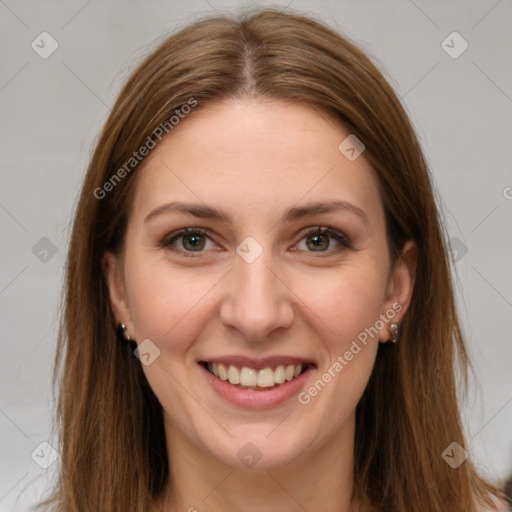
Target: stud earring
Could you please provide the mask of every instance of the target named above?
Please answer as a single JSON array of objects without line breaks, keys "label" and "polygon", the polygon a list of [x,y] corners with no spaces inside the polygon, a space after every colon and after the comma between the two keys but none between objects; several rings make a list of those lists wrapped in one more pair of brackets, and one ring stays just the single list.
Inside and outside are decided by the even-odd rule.
[{"label": "stud earring", "polygon": [[119,335],[123,340],[124,341],[128,343],[132,341],[128,333],[127,332],[127,326],[123,323],[119,323],[117,327],[118,333]]},{"label": "stud earring", "polygon": [[392,336],[392,342],[395,343],[399,340],[398,339],[399,325],[396,323],[391,323],[389,326],[389,330]]}]

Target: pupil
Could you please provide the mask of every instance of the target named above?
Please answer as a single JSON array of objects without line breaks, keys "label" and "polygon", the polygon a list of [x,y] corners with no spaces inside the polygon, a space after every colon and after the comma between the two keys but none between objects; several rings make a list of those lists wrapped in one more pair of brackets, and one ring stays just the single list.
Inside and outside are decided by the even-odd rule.
[{"label": "pupil", "polygon": [[189,248],[193,250],[202,249],[204,246],[204,238],[202,238],[202,235],[186,235],[183,240],[183,244],[185,248]]},{"label": "pupil", "polygon": [[327,237],[324,235],[314,235],[309,238],[309,239],[313,246],[314,247],[318,250],[322,250],[322,251],[327,249],[329,245],[329,241]]}]

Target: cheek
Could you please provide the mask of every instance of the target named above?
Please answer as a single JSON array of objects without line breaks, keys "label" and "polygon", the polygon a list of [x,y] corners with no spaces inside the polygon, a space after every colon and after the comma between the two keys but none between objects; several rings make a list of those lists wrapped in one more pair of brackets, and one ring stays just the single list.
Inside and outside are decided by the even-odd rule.
[{"label": "cheek", "polygon": [[[209,292],[215,285],[215,281],[211,275],[188,271],[173,271],[165,262],[157,261],[152,263],[150,258],[136,255],[126,261],[126,273],[127,289],[130,300],[130,309],[135,330],[137,341],[148,338],[156,343],[159,347],[175,351],[183,349],[191,332],[199,328],[200,317],[205,317],[205,310],[208,306]],[[168,340],[173,340],[171,345]]]},{"label": "cheek", "polygon": [[341,350],[366,329],[374,325],[380,315],[385,288],[385,281],[382,270],[376,265],[355,266],[355,265],[332,272],[326,272],[313,278],[309,277],[302,280],[300,296],[309,297],[304,301],[317,318],[318,326],[323,325],[323,330],[331,333],[328,337],[331,348],[337,351]]}]

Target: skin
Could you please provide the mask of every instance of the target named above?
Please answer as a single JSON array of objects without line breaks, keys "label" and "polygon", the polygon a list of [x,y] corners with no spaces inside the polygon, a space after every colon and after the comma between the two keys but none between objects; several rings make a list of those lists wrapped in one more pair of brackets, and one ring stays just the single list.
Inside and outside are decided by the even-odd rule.
[{"label": "skin", "polygon": [[[138,173],[123,255],[105,254],[103,261],[114,314],[138,343],[149,338],[161,351],[152,365],[142,367],[163,408],[171,475],[166,494],[154,510],[189,511],[263,510],[265,506],[284,511],[315,510],[345,512],[357,510],[357,503],[351,499],[355,417],[355,409],[370,377],[379,343],[391,341],[388,322],[337,375],[305,406],[294,398],[281,405],[263,409],[244,409],[227,403],[213,391],[196,361],[221,355],[238,354],[260,357],[277,354],[305,357],[318,365],[309,375],[306,390],[350,347],[353,340],[397,303],[403,307],[392,320],[399,323],[408,307],[414,283],[416,252],[413,242],[406,243],[402,257],[392,267],[388,253],[384,215],[376,177],[364,154],[350,162],[337,148],[348,134],[330,118],[303,104],[256,99],[228,100],[205,106],[183,121],[153,150]],[[347,209],[326,213],[312,213],[288,222],[281,219],[287,208],[340,199],[361,209],[363,217]],[[224,211],[232,223],[171,210],[145,219],[155,208],[174,201],[195,203]],[[183,227],[208,229],[203,250],[194,252],[182,237],[165,246],[161,241]],[[331,237],[320,237],[322,252],[305,229],[329,225],[350,240],[348,248]],[[247,263],[235,250],[248,235],[254,238],[264,251],[253,263]],[[249,469],[237,458],[237,453],[248,441],[255,445],[263,457]]]}]

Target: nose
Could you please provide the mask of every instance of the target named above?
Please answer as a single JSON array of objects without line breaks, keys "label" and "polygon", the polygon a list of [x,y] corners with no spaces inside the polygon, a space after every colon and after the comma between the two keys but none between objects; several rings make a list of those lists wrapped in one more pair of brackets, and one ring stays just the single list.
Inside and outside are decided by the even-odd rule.
[{"label": "nose", "polygon": [[266,257],[265,252],[255,261],[249,264],[237,255],[233,270],[228,273],[225,291],[220,310],[221,320],[225,326],[235,330],[246,339],[254,342],[267,340],[277,330],[290,327],[294,319],[293,294],[283,281],[278,271],[271,268],[272,261]]}]

